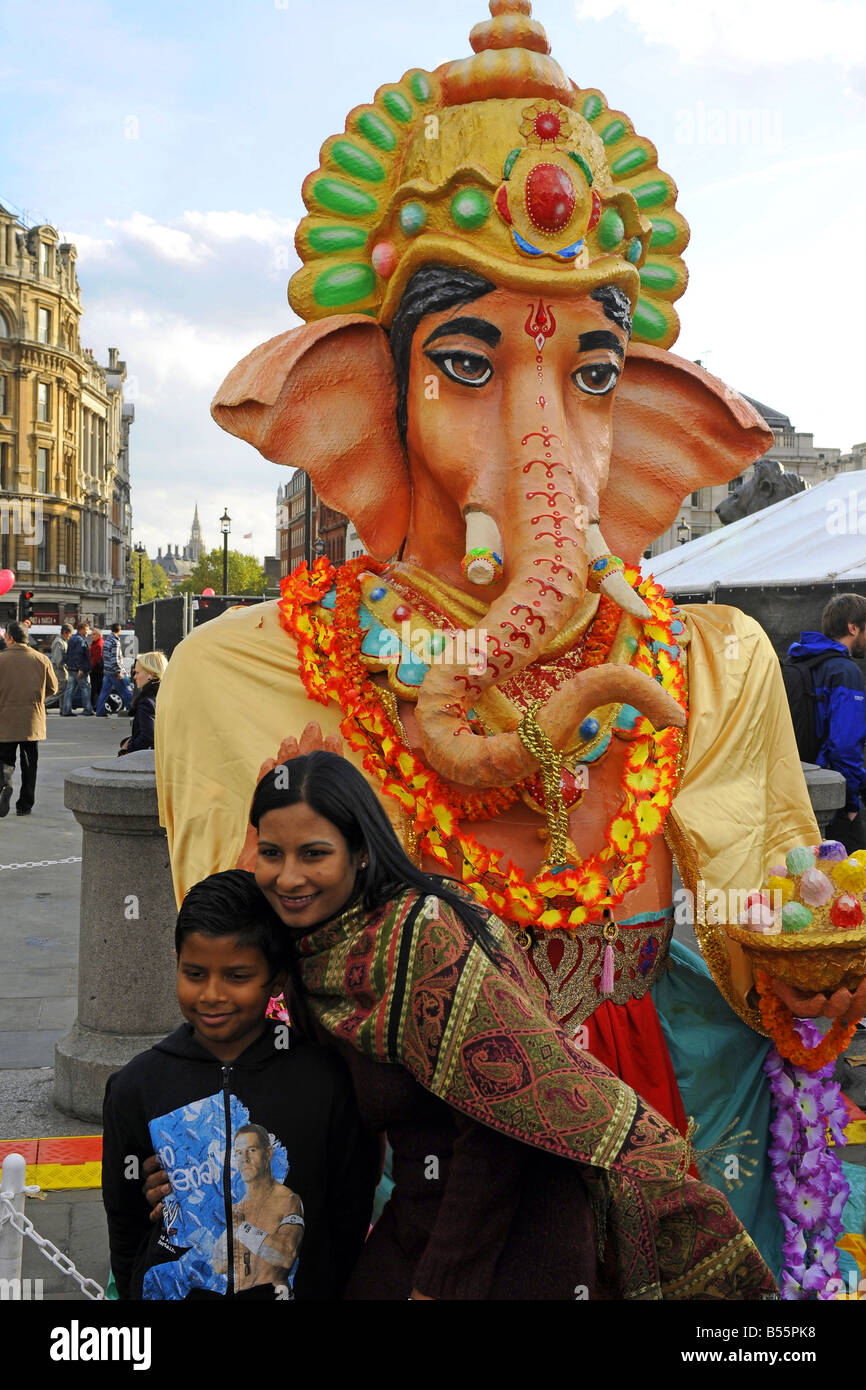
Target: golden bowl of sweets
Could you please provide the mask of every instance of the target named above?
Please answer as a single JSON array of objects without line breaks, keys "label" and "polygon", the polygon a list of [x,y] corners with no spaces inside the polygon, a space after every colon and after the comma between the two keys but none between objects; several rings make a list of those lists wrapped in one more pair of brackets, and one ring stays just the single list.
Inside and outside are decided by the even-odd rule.
[{"label": "golden bowl of sweets", "polygon": [[806,992],[830,994],[843,987],[853,990],[866,974],[866,849],[849,855],[840,841],[825,841],[818,845],[789,850],[784,864],[772,868],[760,892],[749,894],[738,924],[725,927],[728,937],[740,945],[757,967]]}]

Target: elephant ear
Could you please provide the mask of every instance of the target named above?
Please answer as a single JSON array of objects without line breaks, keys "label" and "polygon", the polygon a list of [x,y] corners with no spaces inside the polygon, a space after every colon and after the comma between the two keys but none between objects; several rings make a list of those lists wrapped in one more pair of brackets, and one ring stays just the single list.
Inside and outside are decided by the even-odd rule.
[{"label": "elephant ear", "polygon": [[614,405],[610,473],[600,504],[601,529],[613,552],[636,565],[645,549],[675,522],[683,499],[698,488],[722,484],[736,477],[774,443],[774,435],[758,412],[738,394],[700,367],[665,350],[632,343]]},{"label": "elephant ear", "polygon": [[220,427],[252,444],[267,459],[307,471],[323,503],[345,513],[354,522],[365,548],[376,558],[387,560],[399,550],[408,526],[410,499],[409,476],[396,425],[396,388],[393,361],[385,332],[365,315],[337,315],[287,332],[259,346],[231,370],[212,402],[211,413]]}]

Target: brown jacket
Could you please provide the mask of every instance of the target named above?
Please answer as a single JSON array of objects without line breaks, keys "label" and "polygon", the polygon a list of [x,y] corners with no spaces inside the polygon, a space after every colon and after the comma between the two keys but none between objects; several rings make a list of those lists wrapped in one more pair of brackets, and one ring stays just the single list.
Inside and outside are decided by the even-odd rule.
[{"label": "brown jacket", "polygon": [[11,642],[6,651],[0,653],[0,742],[20,742],[46,739],[45,697],[58,691],[57,677],[48,657],[28,646]]}]

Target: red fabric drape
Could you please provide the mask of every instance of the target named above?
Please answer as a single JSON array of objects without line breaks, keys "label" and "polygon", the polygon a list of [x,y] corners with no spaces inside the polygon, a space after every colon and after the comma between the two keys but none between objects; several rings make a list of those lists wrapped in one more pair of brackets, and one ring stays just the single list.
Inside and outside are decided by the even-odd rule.
[{"label": "red fabric drape", "polygon": [[669,1054],[651,996],[648,992],[643,998],[619,1005],[606,1001],[599,1004],[585,1024],[588,1031],[588,1049],[599,1060],[631,1087],[685,1136],[687,1120]]}]

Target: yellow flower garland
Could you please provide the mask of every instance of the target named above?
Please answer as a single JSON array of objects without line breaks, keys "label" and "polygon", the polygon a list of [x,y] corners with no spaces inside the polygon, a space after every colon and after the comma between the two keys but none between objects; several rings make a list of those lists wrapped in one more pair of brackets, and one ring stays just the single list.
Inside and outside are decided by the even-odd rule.
[{"label": "yellow flower garland", "polygon": [[[468,812],[448,785],[413,753],[386,712],[378,690],[361,663],[358,609],[361,572],[382,573],[384,567],[363,556],[335,570],[323,557],[309,571],[304,564],[282,582],[281,623],[297,642],[301,676],[309,697],[325,705],[333,699],[342,711],[341,733],[362,756],[364,765],[385,793],[398,801],[412,821],[420,848],[451,874],[460,860],[463,880],[481,903],[520,929],[534,924],[547,929],[577,927],[602,910],[615,907],[645,879],[651,840],[662,830],[676,790],[676,767],[683,731],[676,729],[655,730],[646,718],[638,718],[622,774],[623,802],[606,830],[604,847],[581,863],[551,870],[545,866],[533,879],[460,828],[460,818]],[[660,586],[650,579],[636,587],[654,615],[645,623],[633,665],[658,679],[685,710],[685,679],[679,662],[662,649],[654,657],[648,644],[651,639],[673,647],[672,605]],[[335,583],[337,595],[333,618],[318,606]],[[490,813],[480,797],[474,820]],[[637,574],[631,570],[626,577],[636,584]]]}]

